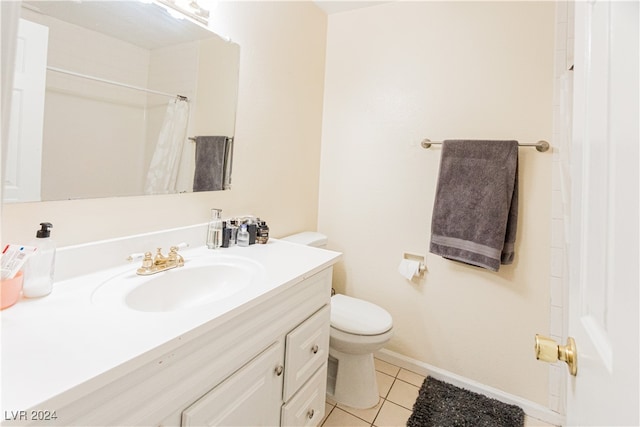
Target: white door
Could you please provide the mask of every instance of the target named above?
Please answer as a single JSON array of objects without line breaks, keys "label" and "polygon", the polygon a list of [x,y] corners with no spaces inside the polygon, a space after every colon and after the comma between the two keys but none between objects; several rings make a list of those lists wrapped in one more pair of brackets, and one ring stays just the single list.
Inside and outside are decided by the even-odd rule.
[{"label": "white door", "polygon": [[569,335],[576,339],[578,358],[577,377],[568,376],[567,392],[567,424],[608,426],[639,425],[639,277],[638,265],[639,125],[639,3],[635,1],[576,1],[575,6],[574,118],[571,157],[572,200],[570,216],[569,271],[570,288]]},{"label": "white door", "polygon": [[11,116],[9,129],[4,190],[3,197],[5,201],[40,201],[41,187],[41,169],[46,73],[48,38],[48,27],[21,19],[19,22],[16,49],[14,83],[11,104]]}]

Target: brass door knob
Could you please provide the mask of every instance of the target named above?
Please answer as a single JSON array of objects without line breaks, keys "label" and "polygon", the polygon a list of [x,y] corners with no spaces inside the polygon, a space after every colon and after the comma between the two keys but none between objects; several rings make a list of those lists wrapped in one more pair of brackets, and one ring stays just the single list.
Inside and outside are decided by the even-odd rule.
[{"label": "brass door knob", "polygon": [[553,339],[536,334],[535,339],[535,351],[536,359],[541,361],[553,363],[559,360],[566,362],[568,366],[571,375],[576,376],[577,374],[577,350],[575,341],[572,337],[568,337],[567,341],[567,345],[563,346],[557,344]]}]

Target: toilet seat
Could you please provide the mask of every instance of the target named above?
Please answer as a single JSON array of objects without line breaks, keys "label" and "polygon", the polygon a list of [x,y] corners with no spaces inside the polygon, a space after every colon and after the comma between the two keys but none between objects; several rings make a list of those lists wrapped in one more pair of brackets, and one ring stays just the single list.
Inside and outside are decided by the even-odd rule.
[{"label": "toilet seat", "polygon": [[392,317],[386,310],[370,302],[340,294],[336,294],[331,299],[331,327],[346,333],[357,335],[370,336],[383,334],[392,328]]}]

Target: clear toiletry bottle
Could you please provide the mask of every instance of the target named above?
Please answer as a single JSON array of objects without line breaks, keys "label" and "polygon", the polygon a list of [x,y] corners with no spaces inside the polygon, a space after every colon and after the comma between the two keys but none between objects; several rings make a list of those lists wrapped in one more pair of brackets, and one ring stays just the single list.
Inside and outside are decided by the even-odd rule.
[{"label": "clear toiletry bottle", "polygon": [[40,223],[41,229],[37,231],[35,240],[29,243],[29,246],[34,246],[38,249],[30,256],[25,265],[24,271],[23,296],[29,298],[41,297],[47,295],[52,291],[54,275],[56,247],[55,242],[51,239],[50,234],[51,223],[45,222]]},{"label": "clear toiletry bottle", "polygon": [[231,231],[230,238],[229,246],[231,247],[237,245],[237,237],[239,228],[237,224],[239,223],[235,219],[230,221],[230,227]]},{"label": "clear toiletry bottle", "polygon": [[216,249],[222,247],[222,241],[223,225],[221,215],[223,210],[219,209],[211,209],[211,217],[210,221],[208,225],[207,238],[207,247],[210,249]]},{"label": "clear toiletry bottle", "polygon": [[237,245],[242,247],[246,247],[249,246],[249,233],[247,230],[247,224],[242,224],[240,230],[238,231],[237,238]]}]

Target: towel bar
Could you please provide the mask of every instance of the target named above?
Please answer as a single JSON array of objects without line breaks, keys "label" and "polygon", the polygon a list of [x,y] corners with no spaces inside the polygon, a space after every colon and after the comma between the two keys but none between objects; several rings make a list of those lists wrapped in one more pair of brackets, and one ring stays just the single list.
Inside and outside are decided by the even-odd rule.
[{"label": "towel bar", "polygon": [[[550,145],[547,141],[541,140],[535,143],[518,143],[518,146],[535,147],[537,151],[541,152],[545,152],[549,150]],[[442,141],[432,141],[426,138],[422,140],[421,145],[423,148],[427,149],[431,147],[431,145],[439,145],[443,143]]]},{"label": "towel bar", "polygon": [[[196,141],[196,137],[188,137],[189,140],[193,142],[195,142]],[[235,137],[227,137],[227,140],[232,142],[234,138]]]}]

